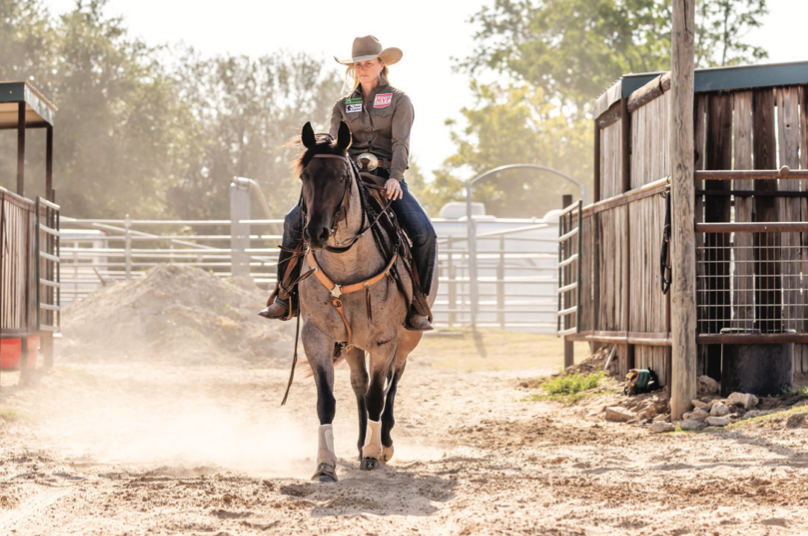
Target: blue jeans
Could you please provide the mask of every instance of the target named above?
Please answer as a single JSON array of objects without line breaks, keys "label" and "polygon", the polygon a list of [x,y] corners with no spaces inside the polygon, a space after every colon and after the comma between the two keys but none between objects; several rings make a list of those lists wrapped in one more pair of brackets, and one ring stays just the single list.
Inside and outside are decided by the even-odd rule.
[{"label": "blue jeans", "polygon": [[[420,204],[410,191],[405,181],[401,181],[403,196],[391,205],[401,226],[412,243],[412,255],[415,269],[417,270],[423,293],[428,294],[431,288],[436,254],[437,236],[428,216]],[[294,248],[302,238],[303,225],[299,207],[295,206],[285,217],[282,244],[285,248]],[[389,178],[389,171],[377,168],[373,173],[385,179]]]}]

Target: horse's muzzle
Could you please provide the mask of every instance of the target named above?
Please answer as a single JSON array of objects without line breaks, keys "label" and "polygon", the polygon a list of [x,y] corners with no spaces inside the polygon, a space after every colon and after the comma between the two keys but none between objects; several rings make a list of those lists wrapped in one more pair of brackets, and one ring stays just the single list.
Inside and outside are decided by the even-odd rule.
[{"label": "horse's muzzle", "polygon": [[310,249],[315,250],[320,250],[324,248],[331,234],[329,228],[321,226],[318,234],[312,234],[310,230],[311,225],[307,225],[304,229],[303,233],[305,241],[309,244]]}]

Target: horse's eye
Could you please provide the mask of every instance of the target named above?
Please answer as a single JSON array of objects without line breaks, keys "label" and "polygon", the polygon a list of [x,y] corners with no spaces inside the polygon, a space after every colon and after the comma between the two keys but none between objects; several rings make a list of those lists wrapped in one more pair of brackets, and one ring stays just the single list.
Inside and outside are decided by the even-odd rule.
[{"label": "horse's eye", "polygon": [[340,181],[345,181],[347,178],[347,176],[341,176],[340,179]]}]

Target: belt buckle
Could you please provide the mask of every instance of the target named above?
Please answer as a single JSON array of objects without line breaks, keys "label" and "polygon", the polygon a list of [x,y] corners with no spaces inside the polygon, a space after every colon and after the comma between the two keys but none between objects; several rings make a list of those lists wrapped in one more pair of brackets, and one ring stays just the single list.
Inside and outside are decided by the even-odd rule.
[{"label": "belt buckle", "polygon": [[371,153],[366,152],[359,154],[356,158],[356,162],[361,171],[372,171],[379,167],[379,160],[376,156]]}]

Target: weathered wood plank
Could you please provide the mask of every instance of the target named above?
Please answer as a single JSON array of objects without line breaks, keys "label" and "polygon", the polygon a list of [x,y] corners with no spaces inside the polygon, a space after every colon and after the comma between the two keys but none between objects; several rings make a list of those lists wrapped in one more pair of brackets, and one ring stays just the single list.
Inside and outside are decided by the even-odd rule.
[{"label": "weathered wood plank", "polygon": [[[721,329],[728,327],[731,319],[730,284],[729,275],[730,261],[729,236],[724,234],[708,234],[705,238],[707,269],[707,305],[709,309],[709,333],[720,333]],[[732,169],[732,98],[730,94],[711,94],[708,98],[705,158],[705,167],[709,170],[721,170]],[[730,222],[731,204],[729,196],[705,196],[704,215],[704,222]],[[721,375],[721,347],[709,347],[707,353],[706,375],[720,381]],[[728,181],[705,181],[705,188],[709,190],[730,190],[731,186]]]},{"label": "weathered wood plank", "polygon": [[[802,325],[797,325],[796,319],[803,318],[803,300],[800,290],[801,285],[800,266],[801,236],[796,233],[784,233],[781,237],[782,251],[783,316],[785,329],[801,330]],[[797,169],[800,164],[799,154],[800,142],[799,111],[799,87],[788,87],[776,89],[779,162],[780,166],[784,165]],[[801,222],[801,200],[797,198],[778,198],[778,210],[780,222]],[[779,190],[788,191],[799,191],[801,181],[785,181],[780,181]]]},{"label": "weathered wood plank", "polygon": [[621,120],[601,130],[601,188],[600,195],[604,200],[622,193],[622,153],[621,148],[622,124]]},{"label": "weathered wood plank", "polygon": [[[780,245],[779,236],[775,234],[757,234],[755,238],[755,280],[756,328],[766,333],[782,330],[781,317],[781,307]],[[772,88],[753,90],[753,156],[755,169],[776,169],[775,113],[774,106],[774,93]],[[762,222],[774,222],[778,220],[777,206],[774,197],[757,196],[754,201],[755,221]],[[777,184],[770,180],[756,180],[754,186],[756,191],[777,191]]]},{"label": "weathered wood plank", "polygon": [[[735,272],[734,291],[735,321],[732,327],[752,329],[754,320],[754,274],[753,235],[749,233],[737,233],[735,237]],[[748,91],[733,93],[734,120],[733,124],[734,152],[734,170],[752,170],[752,93]],[[735,222],[753,222],[753,199],[749,197],[735,197]],[[739,180],[734,182],[734,189],[749,190],[754,188],[753,181]]]}]

